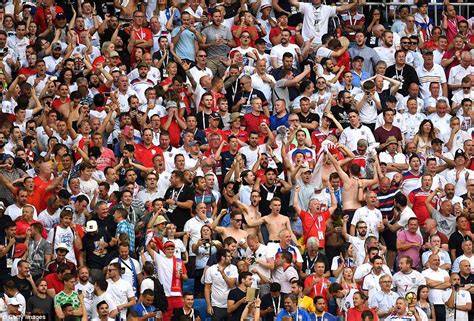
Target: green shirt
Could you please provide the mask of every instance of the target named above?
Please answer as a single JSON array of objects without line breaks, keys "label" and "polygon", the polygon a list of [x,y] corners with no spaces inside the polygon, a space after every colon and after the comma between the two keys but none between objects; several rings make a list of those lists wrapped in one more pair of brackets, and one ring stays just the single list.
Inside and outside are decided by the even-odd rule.
[{"label": "green shirt", "polygon": [[58,307],[62,308],[61,307],[65,304],[70,303],[72,306],[74,310],[80,307],[81,304],[80,301],[78,293],[73,291],[70,295],[67,294],[63,291],[62,291],[56,295],[54,299],[54,304],[55,308]]}]

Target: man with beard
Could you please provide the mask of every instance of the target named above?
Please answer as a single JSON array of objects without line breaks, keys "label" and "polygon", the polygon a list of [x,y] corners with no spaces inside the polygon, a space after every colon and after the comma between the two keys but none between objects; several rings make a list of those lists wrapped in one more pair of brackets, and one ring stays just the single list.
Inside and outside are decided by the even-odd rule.
[{"label": "man with beard", "polygon": [[425,201],[428,197],[431,192],[432,178],[430,174],[426,174],[421,177],[421,187],[415,189],[411,191],[408,195],[409,202],[414,213],[416,213],[416,216],[419,220],[421,227],[430,215],[426,206]]},{"label": "man with beard", "polygon": [[327,82],[331,87],[333,87],[337,88],[338,82],[338,80],[345,69],[345,65],[341,66],[336,74],[333,73],[334,65],[332,59],[327,58],[323,58],[320,63],[323,68],[323,72],[321,75]]},{"label": "man with beard", "polygon": [[26,308],[26,312],[32,312],[38,309],[44,313],[46,317],[46,320],[53,320],[54,310],[54,301],[52,297],[47,294],[47,281],[43,279],[39,279],[36,283],[36,291],[34,295],[28,299]]},{"label": "man with beard", "polygon": [[182,231],[185,224],[187,220],[191,218],[191,213],[190,213],[193,203],[194,196],[193,191],[190,187],[184,184],[184,176],[182,172],[176,170],[173,171],[170,179],[171,183],[171,187],[166,191],[164,199],[167,206],[167,214],[170,219],[172,223],[176,225],[178,231]]},{"label": "man with beard", "polygon": [[[343,90],[338,93],[336,105],[331,108],[331,111],[337,121],[341,124],[343,128],[349,127],[350,125],[348,115],[353,106],[352,102],[353,100],[350,91]],[[333,123],[332,127],[334,128],[336,127]]]},{"label": "man with beard", "polygon": [[356,46],[353,46],[348,49],[350,56],[353,57],[359,56],[363,58],[363,66],[362,70],[368,73],[370,78],[372,77],[374,68],[380,59],[377,53],[374,49],[369,47],[365,45],[366,39],[365,33],[362,31],[358,31],[355,35],[355,42]]},{"label": "man with beard", "polygon": [[259,136],[258,132],[252,130],[249,134],[248,145],[243,147],[239,150],[239,153],[245,156],[247,168],[253,168],[254,164],[258,161],[259,146],[258,144]]},{"label": "man with beard", "polygon": [[260,219],[262,215],[261,214],[259,209],[259,205],[261,201],[261,197],[260,193],[253,189],[250,196],[250,200],[251,204],[247,205],[242,203],[238,200],[235,200],[233,204],[239,208],[243,211],[243,215],[245,219],[246,224],[245,229],[249,235],[251,234],[260,235],[259,226],[251,227],[250,228],[250,224],[252,224],[256,221]]},{"label": "man with beard", "polygon": [[[274,197],[286,198],[288,193],[291,191],[291,184],[284,180],[278,178],[278,171],[274,168],[266,168],[265,173],[265,179],[263,183],[258,179],[253,189],[260,193],[261,200],[259,205],[259,209],[260,213],[264,216],[270,214],[270,200]],[[287,208],[282,209],[283,214],[287,212]]]},{"label": "man with beard", "polygon": [[[299,70],[293,67],[294,62],[294,58],[292,54],[288,52],[285,52],[282,57],[282,65],[278,68],[272,70],[271,73],[277,82],[277,86],[279,80],[284,79],[287,75],[291,74],[293,79],[300,74]],[[288,87],[289,97],[290,101],[293,101],[299,94],[298,87],[293,85]]]},{"label": "man with beard", "polygon": [[75,292],[82,293],[85,306],[88,315],[91,315],[94,308],[93,304],[94,294],[94,285],[89,282],[89,268],[83,265],[78,271],[78,281],[75,286]]},{"label": "man with beard", "polygon": [[408,87],[413,83],[419,84],[419,79],[417,73],[414,68],[406,63],[406,55],[405,51],[401,50],[397,50],[395,53],[395,64],[389,65],[385,72],[385,76],[389,78],[394,78],[402,83],[401,87],[398,92],[404,96],[408,95]]},{"label": "man with beard", "polygon": [[291,53],[294,59],[293,62],[293,68],[296,68],[296,63],[301,61],[301,52],[299,46],[296,45],[289,42],[291,35],[290,31],[287,29],[283,29],[281,32],[281,43],[273,47],[270,53],[271,59],[271,63],[274,69],[281,67],[283,64],[283,55],[286,53]]},{"label": "man with beard", "polygon": [[155,85],[154,81],[149,78],[148,74],[150,70],[149,66],[144,62],[140,62],[137,66],[138,72],[138,77],[132,80],[131,80],[130,84],[132,89],[137,93],[140,103],[141,104],[142,104],[146,103],[145,92],[146,89]]},{"label": "man with beard", "polygon": [[396,50],[395,49],[393,41],[394,40],[393,33],[392,31],[386,30],[385,32],[384,30],[382,37],[383,41],[382,45],[374,48],[375,52],[377,53],[381,60],[385,61],[387,65],[387,66],[391,66],[395,64],[395,59],[394,55]]},{"label": "man with beard", "polygon": [[366,255],[365,246],[366,239],[367,233],[367,226],[366,222],[362,221],[357,222],[355,226],[355,230],[357,231],[357,236],[350,235],[347,231],[347,224],[349,220],[349,216],[345,215],[343,218],[342,231],[342,235],[347,241],[353,245],[356,265],[357,266],[361,265],[364,261]]}]

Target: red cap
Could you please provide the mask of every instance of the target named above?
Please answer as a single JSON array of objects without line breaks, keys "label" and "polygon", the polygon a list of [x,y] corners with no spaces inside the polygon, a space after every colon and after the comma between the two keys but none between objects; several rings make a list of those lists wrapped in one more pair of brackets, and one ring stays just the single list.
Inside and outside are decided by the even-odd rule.
[{"label": "red cap", "polygon": [[169,247],[175,247],[175,245],[172,241],[168,241],[164,243],[163,248],[165,249]]}]

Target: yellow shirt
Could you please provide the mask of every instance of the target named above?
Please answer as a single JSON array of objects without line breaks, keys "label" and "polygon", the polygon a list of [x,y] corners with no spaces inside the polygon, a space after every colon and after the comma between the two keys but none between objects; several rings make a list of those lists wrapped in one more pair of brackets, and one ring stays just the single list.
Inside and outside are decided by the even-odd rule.
[{"label": "yellow shirt", "polygon": [[309,297],[308,296],[304,296],[304,297],[298,299],[298,307],[305,310],[309,313],[315,313],[315,308],[313,300]]}]

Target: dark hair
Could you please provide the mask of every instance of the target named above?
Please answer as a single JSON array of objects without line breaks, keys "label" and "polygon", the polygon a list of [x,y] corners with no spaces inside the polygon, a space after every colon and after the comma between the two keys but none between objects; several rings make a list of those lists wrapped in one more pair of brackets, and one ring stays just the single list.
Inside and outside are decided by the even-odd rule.
[{"label": "dark hair", "polygon": [[238,280],[239,284],[243,282],[243,280],[245,280],[248,276],[252,276],[252,273],[251,273],[247,271],[239,273]]}]

